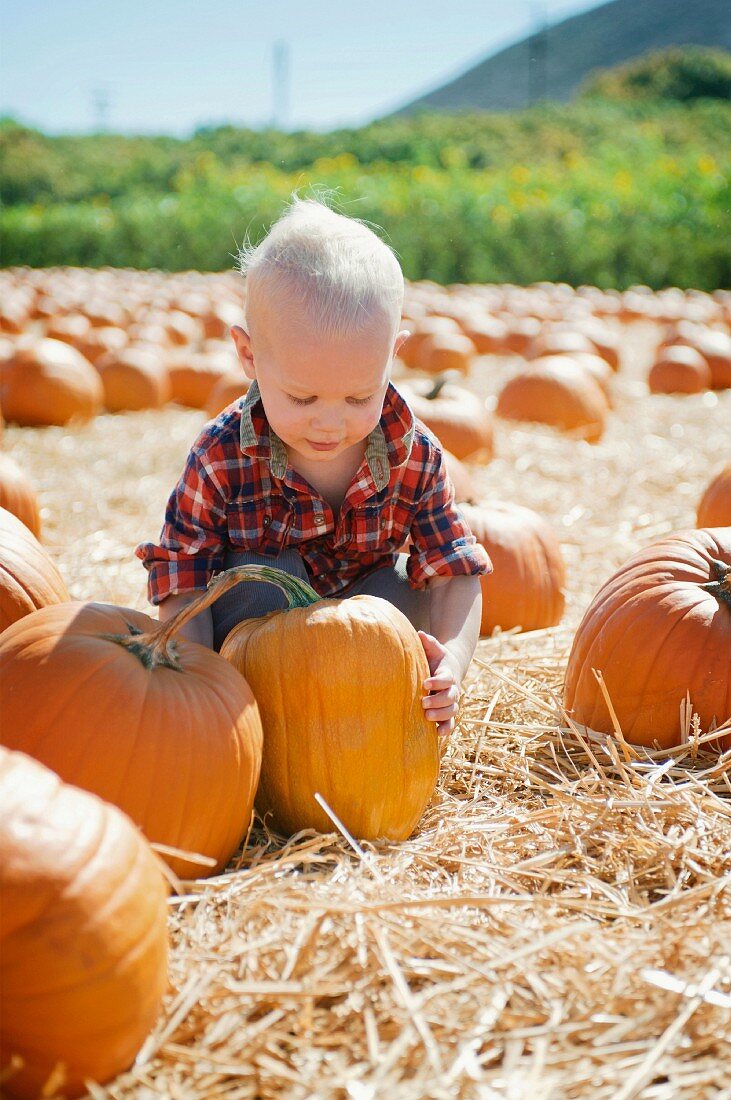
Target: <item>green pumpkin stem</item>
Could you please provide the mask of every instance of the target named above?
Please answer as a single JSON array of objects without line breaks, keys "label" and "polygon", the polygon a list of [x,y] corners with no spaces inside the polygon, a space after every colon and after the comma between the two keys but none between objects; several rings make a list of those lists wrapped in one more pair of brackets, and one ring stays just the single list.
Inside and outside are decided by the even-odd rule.
[{"label": "green pumpkin stem", "polygon": [[453,370],[449,370],[437,376],[431,389],[424,395],[427,400],[434,400],[438,398],[445,385],[459,378],[459,372]]},{"label": "green pumpkin stem", "polygon": [[322,599],[309,584],[275,567],[252,565],[241,565],[225,571],[215,576],[201,596],[184,607],[175,616],[164,622],[155,630],[145,634],[108,636],[138,657],[146,668],[165,667],[178,671],[183,671],[177,656],[173,637],[189,621],[212,604],[230,588],[242,581],[263,581],[277,586],[283,591],[287,599],[289,610],[308,607]]}]

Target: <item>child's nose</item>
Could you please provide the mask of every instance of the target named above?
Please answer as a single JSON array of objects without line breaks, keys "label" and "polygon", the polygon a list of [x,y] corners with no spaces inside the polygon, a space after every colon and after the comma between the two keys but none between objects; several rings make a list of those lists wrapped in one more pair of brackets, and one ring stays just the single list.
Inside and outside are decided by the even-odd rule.
[{"label": "child's nose", "polygon": [[313,425],[324,430],[331,430],[340,427],[343,421],[343,416],[340,408],[334,406],[329,408],[323,407],[319,408],[314,414],[313,419]]}]

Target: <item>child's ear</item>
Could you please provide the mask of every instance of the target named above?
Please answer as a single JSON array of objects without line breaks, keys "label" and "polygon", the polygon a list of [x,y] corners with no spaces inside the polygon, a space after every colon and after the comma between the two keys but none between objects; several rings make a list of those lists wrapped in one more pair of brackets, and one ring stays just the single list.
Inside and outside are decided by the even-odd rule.
[{"label": "child's ear", "polygon": [[236,349],[237,355],[247,377],[253,381],[255,378],[255,368],[254,359],[249,334],[240,326],[233,325],[230,331]]},{"label": "child's ear", "polygon": [[408,330],[402,330],[397,333],[395,339],[391,358],[396,357],[400,348],[412,333]]}]

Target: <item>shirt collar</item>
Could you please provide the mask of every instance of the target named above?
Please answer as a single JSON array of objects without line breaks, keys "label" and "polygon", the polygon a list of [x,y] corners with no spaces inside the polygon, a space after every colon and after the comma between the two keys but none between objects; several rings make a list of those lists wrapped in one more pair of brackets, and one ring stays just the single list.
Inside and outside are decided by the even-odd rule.
[{"label": "shirt collar", "polygon": [[[414,431],[414,417],[406,403],[393,385],[389,383],[380,420],[367,439],[365,456],[377,491],[383,490],[389,482],[391,469],[402,465],[407,461],[412,447]],[[268,459],[271,472],[279,480],[283,479],[288,465],[286,446],[271,428],[265,417],[258,385],[254,379],[250,385],[241,407],[240,442],[242,451]]]}]

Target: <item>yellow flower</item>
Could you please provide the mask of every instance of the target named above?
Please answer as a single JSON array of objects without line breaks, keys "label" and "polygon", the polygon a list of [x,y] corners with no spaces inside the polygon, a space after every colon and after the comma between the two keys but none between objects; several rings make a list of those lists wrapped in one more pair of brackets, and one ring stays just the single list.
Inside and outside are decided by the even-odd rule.
[{"label": "yellow flower", "polygon": [[704,175],[711,175],[717,173],[717,164],[714,158],[707,154],[700,156],[697,163],[698,170]]},{"label": "yellow flower", "polygon": [[614,189],[621,194],[628,194],[632,189],[633,182],[631,174],[626,170],[623,169],[617,172],[614,177]]},{"label": "yellow flower", "polygon": [[529,169],[524,166],[514,166],[510,172],[510,177],[513,182],[520,184],[526,184],[530,179],[531,174]]},{"label": "yellow flower", "polygon": [[420,183],[425,183],[431,181],[433,174],[432,169],[426,165],[415,165],[412,171],[412,177],[415,182]]}]

